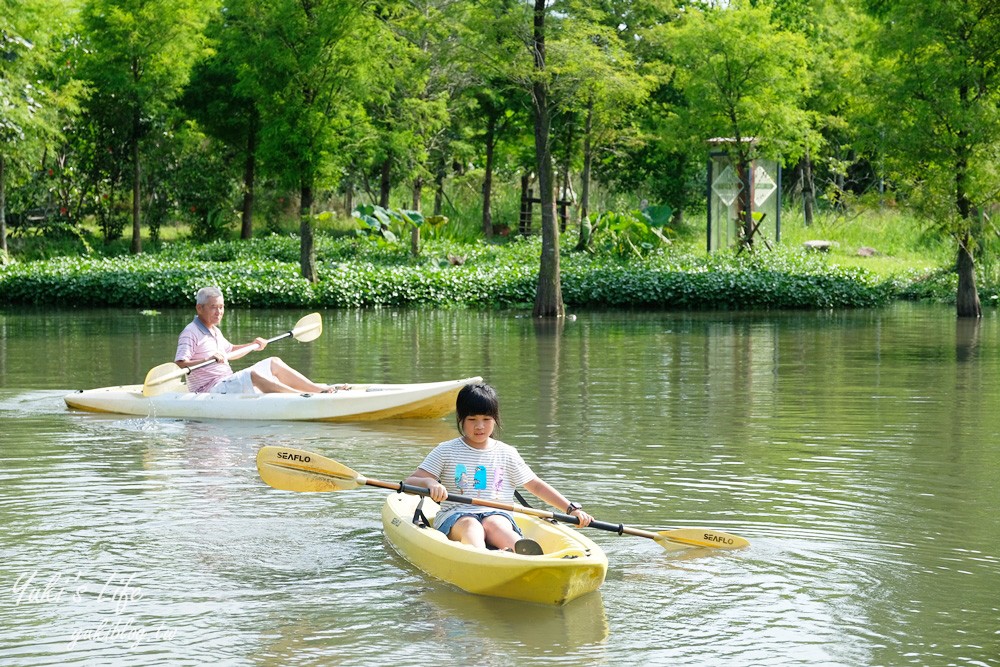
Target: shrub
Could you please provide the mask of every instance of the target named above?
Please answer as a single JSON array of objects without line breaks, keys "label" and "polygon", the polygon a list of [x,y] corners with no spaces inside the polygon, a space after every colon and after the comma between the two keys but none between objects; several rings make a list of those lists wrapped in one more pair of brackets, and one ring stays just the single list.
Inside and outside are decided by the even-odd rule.
[{"label": "shrub", "polygon": [[[195,289],[210,283],[222,286],[231,305],[281,307],[332,307],[433,306],[514,307],[534,302],[539,267],[540,239],[524,239],[501,245],[428,241],[423,255],[415,258],[402,245],[380,244],[374,239],[317,239],[321,279],[313,286],[299,275],[297,238],[274,236],[248,242],[176,243],[165,246],[159,254],[108,258],[69,258],[13,263],[0,268],[0,303],[153,308],[188,306]],[[561,263],[563,295],[566,305],[688,309],[701,308],[835,308],[876,306],[907,293],[915,282],[881,280],[863,268],[837,266],[820,257],[782,249],[752,254],[719,253],[709,256],[657,252],[640,261],[609,255],[574,253],[564,244]],[[461,255],[465,261],[454,265],[447,257]]]}]

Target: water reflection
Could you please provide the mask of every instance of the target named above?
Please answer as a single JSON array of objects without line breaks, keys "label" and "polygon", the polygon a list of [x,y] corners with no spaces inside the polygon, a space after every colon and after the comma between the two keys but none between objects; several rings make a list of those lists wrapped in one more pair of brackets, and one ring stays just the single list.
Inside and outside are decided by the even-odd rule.
[{"label": "water reflection", "polygon": [[[331,456],[368,476],[396,480],[409,473],[433,445],[455,435],[452,419],[340,424],[138,419],[67,411],[61,397],[70,389],[136,382],[171,349],[188,312],[147,319],[130,312],[4,313],[0,319],[0,522],[0,662],[15,664],[360,664],[415,661],[415,655],[481,664],[668,665],[680,664],[855,665],[997,664],[995,619],[1000,617],[1000,560],[996,552],[1000,426],[1000,342],[996,312],[977,323],[956,321],[951,309],[904,305],[883,311],[823,313],[586,313],[557,326],[501,313],[379,311],[324,313],[324,337],[309,346],[289,344],[280,354],[313,376],[403,382],[480,375],[498,387],[504,407],[504,439],[516,445],[537,472],[606,521],[654,530],[705,525],[741,535],[753,543],[749,551],[707,553],[666,551],[650,539],[588,531],[609,556],[610,570],[601,592],[556,610],[470,596],[424,577],[385,545],[378,513],[386,492],[368,488],[328,494],[296,494],[269,489],[256,476],[254,457],[262,444],[290,444]],[[299,314],[259,311],[226,317],[237,339],[280,329]],[[45,585],[67,583],[62,598],[44,598]],[[143,591],[139,598],[100,594],[126,587]]]},{"label": "water reflection", "polygon": [[965,362],[974,360],[976,355],[979,342],[979,337],[982,326],[980,319],[966,318],[956,319],[956,331],[955,335],[956,343],[956,359],[960,362]]}]

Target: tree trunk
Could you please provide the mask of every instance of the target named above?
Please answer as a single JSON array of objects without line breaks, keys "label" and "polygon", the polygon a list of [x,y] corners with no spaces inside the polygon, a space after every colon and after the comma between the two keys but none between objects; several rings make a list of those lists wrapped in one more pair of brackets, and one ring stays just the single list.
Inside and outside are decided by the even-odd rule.
[{"label": "tree trunk", "polygon": [[355,207],[353,203],[355,190],[352,176],[348,178],[344,186],[344,209],[346,214],[350,216]]},{"label": "tree trunk", "polygon": [[433,211],[433,215],[438,216],[442,215],[444,195],[444,185],[446,177],[446,169],[444,160],[439,160],[438,167],[435,176],[435,191]]},{"label": "tree trunk", "polygon": [[[842,170],[837,170],[834,180],[835,184],[834,197],[834,208],[839,211],[843,211],[845,207],[844,200],[844,193],[846,185],[845,178]],[[837,148],[836,155],[838,161],[842,159],[840,154],[840,150]]]},{"label": "tree trunk", "polygon": [[981,305],[976,284],[974,258],[967,248],[971,238],[967,233],[959,246],[957,262],[958,284],[956,303],[958,318],[980,318],[982,314]]},{"label": "tree trunk", "polygon": [[966,229],[959,240],[957,263],[958,283],[956,299],[957,316],[961,318],[980,318],[982,314],[975,278],[975,265],[971,250],[972,236],[968,229],[968,225],[973,215],[972,204],[967,193],[968,161],[965,155],[960,155],[956,161],[955,176],[955,204],[960,218],[966,225]]},{"label": "tree trunk", "polygon": [[379,205],[385,208],[389,208],[391,184],[390,176],[391,174],[391,161],[388,156],[381,165],[380,174],[380,182]]},{"label": "tree trunk", "polygon": [[571,189],[571,175],[567,168],[561,175],[562,179],[559,189],[559,196],[557,200],[559,226],[560,234],[566,233],[569,215],[569,204],[564,203],[570,201],[569,197]]},{"label": "tree trunk", "polygon": [[[571,122],[566,130],[565,150],[561,172],[561,182],[559,187],[557,201],[565,202],[570,201],[571,185],[571,173],[570,169],[571,163],[574,138],[574,126]],[[568,210],[569,204],[557,204],[559,216],[559,228],[561,234],[566,232],[569,214]]]},{"label": "tree trunk", "polygon": [[815,201],[815,189],[810,155],[807,150],[802,160],[802,186],[804,226],[809,227],[813,224]]},{"label": "tree trunk", "polygon": [[586,248],[589,242],[589,233],[591,229],[589,222],[590,177],[591,177],[593,155],[592,140],[593,114],[593,99],[588,102],[585,124],[583,149],[584,159],[581,174],[581,191],[579,211],[580,217],[580,234],[577,249],[582,250]]},{"label": "tree trunk", "polygon": [[742,187],[737,197],[740,219],[740,223],[742,228],[741,247],[753,251],[753,220],[752,211],[753,207],[752,188],[752,162],[747,155],[740,154],[738,161],[738,174]]},{"label": "tree trunk", "polygon": [[484,235],[488,239],[493,237],[492,211],[491,206],[494,156],[496,140],[497,113],[492,109],[488,115],[485,142],[486,157],[484,178],[482,186],[482,227]]},{"label": "tree trunk", "polygon": [[533,38],[535,76],[532,88],[532,100],[535,119],[534,137],[541,206],[542,234],[542,246],[539,276],[533,317],[565,317],[565,310],[561,292],[559,257],[559,229],[556,223],[552,158],[549,140],[551,118],[548,99],[548,84],[545,78],[545,26],[546,0],[534,0]]},{"label": "tree trunk", "polygon": [[6,255],[8,250],[7,239],[6,212],[6,200],[5,173],[6,169],[4,156],[0,153],[0,254]]},{"label": "tree trunk", "polygon": [[255,176],[257,133],[257,119],[255,113],[249,122],[244,173],[244,191],[242,211],[241,239],[248,240],[252,238],[252,226],[255,191]]},{"label": "tree trunk", "polygon": [[[958,276],[958,285],[956,299],[957,316],[961,318],[980,318],[982,314],[975,278],[975,264],[971,249],[973,238],[968,228],[973,216],[973,206],[968,194],[967,184],[968,180],[968,153],[960,152],[957,157],[954,173],[955,193],[955,205],[960,219],[965,226],[965,230],[959,239],[958,255],[956,265]],[[960,91],[960,96],[963,101],[967,100],[968,91],[964,86]],[[963,143],[967,140],[967,133],[960,131],[959,136]]]},{"label": "tree trunk", "polygon": [[316,283],[318,279],[312,222],[313,189],[311,183],[302,183],[300,199],[300,265],[302,276],[311,283]]},{"label": "tree trunk", "polygon": [[413,210],[420,211],[422,210],[422,199],[423,177],[418,176],[413,179],[412,192],[411,207]]},{"label": "tree trunk", "polygon": [[[423,181],[422,177],[418,176],[414,179],[412,197],[412,209],[416,211],[421,211],[422,191]],[[411,255],[418,256],[420,252],[420,227],[415,225],[411,229]]]},{"label": "tree trunk", "polygon": [[132,192],[133,196],[132,209],[132,215],[133,221],[130,253],[135,254],[141,254],[142,250],[141,233],[141,187],[140,178],[141,174],[140,163],[139,137],[140,127],[140,117],[138,109],[134,109],[133,115],[132,160],[132,173],[133,183]]}]

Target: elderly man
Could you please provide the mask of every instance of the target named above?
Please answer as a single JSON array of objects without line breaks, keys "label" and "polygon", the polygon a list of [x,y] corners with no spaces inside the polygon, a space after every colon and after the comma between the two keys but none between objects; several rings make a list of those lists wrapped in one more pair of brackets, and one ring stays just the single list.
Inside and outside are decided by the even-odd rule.
[{"label": "elderly man", "polygon": [[213,358],[218,362],[191,371],[187,381],[190,391],[230,394],[277,393],[328,393],[334,391],[333,387],[315,383],[286,364],[279,357],[270,357],[235,373],[229,362],[266,347],[268,340],[258,337],[252,342],[235,346],[226,339],[219,328],[225,309],[222,291],[216,287],[203,287],[196,294],[196,317],[180,334],[174,362],[181,368],[188,368]]}]

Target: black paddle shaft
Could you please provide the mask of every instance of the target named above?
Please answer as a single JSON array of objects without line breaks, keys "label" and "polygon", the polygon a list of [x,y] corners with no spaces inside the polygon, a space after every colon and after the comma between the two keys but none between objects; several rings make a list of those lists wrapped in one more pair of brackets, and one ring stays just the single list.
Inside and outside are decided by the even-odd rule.
[{"label": "black paddle shaft", "polygon": [[[496,509],[511,511],[533,515],[579,526],[579,518],[568,514],[538,510],[528,507],[521,508],[516,506],[449,493],[445,500],[456,503],[490,507]],[[406,484],[402,482],[396,483],[383,482],[378,480],[366,479],[366,485],[395,490],[399,492],[430,497],[430,491],[425,487]],[[624,525],[592,520],[588,527],[617,533],[621,536],[625,531]]]},{"label": "black paddle shaft", "polygon": [[[214,363],[219,363],[213,358],[199,363],[190,367],[184,368],[185,374],[189,374],[193,371],[210,365]],[[267,339],[267,343],[269,344],[290,336],[293,336],[293,331],[289,331],[271,338]]]}]

